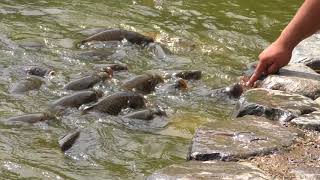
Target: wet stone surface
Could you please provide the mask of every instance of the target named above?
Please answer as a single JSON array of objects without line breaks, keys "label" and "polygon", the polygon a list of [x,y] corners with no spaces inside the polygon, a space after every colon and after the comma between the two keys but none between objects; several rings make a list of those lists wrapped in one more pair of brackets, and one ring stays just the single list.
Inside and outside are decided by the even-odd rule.
[{"label": "wet stone surface", "polygon": [[290,146],[294,140],[299,135],[298,131],[288,128],[282,126],[263,117],[251,116],[245,116],[245,117],[234,119],[236,120],[220,121],[210,123],[198,129],[192,141],[190,151],[187,158],[190,160],[198,160],[202,161],[215,160],[231,161],[254,156],[259,155],[269,154],[273,152],[281,150],[286,147]]},{"label": "wet stone surface", "polygon": [[320,167],[302,167],[294,169],[290,172],[293,174],[294,174],[296,179],[299,180],[319,180],[320,178]]},{"label": "wet stone surface", "polygon": [[319,59],[320,55],[319,47],[320,45],[320,34],[318,33],[308,38],[303,41],[294,49],[292,57],[290,63],[306,63],[310,62],[315,59]]},{"label": "wet stone surface", "polygon": [[320,131],[320,111],[316,111],[302,116],[301,116],[292,120],[291,123],[299,127],[300,128],[304,129]]},{"label": "wet stone surface", "polygon": [[233,117],[241,117],[246,115],[250,115],[263,116],[269,119],[283,122],[287,122],[301,115],[306,114],[319,110],[319,105],[310,99],[301,95],[288,93],[276,90],[271,90],[259,88],[249,90],[242,95],[239,100],[234,110]]},{"label": "wet stone surface", "polygon": [[261,88],[264,88],[268,89],[285,91],[286,92],[299,94],[308,97],[312,99],[317,99],[320,95],[320,75],[308,67],[304,65],[300,64],[295,64],[297,65],[290,65],[285,67],[280,70],[278,75],[272,75],[265,78],[260,85]]},{"label": "wet stone surface", "polygon": [[251,164],[242,162],[243,163],[232,162],[208,161],[204,162],[194,161],[190,161],[183,164],[178,164],[172,165],[164,169],[158,171],[153,174],[146,179],[149,180],[159,180],[159,179],[163,180],[184,179],[209,179],[213,180],[215,179],[219,180],[224,179],[244,179],[242,180],[251,179],[271,179],[259,169]]}]

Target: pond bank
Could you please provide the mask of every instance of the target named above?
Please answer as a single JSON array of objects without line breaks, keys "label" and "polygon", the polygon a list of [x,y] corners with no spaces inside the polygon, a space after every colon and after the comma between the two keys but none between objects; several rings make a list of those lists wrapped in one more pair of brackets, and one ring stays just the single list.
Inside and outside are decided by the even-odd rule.
[{"label": "pond bank", "polygon": [[[317,98],[319,97],[320,89],[318,85],[320,81],[317,77],[318,66],[316,66],[319,61],[320,54],[319,50],[319,34],[316,34],[302,42],[295,50],[290,64],[286,69],[290,69],[291,73],[281,73],[274,75],[268,77],[260,83],[260,88],[248,90],[240,98],[234,110],[233,118],[224,120],[226,122],[211,122],[199,128],[194,135],[187,158],[189,161],[183,164],[173,165],[156,172],[146,179],[177,179],[181,178],[192,179],[306,179],[320,179],[320,135],[318,131],[320,130],[320,119],[318,113],[320,109]],[[294,69],[292,64],[299,64],[299,68]]]}]

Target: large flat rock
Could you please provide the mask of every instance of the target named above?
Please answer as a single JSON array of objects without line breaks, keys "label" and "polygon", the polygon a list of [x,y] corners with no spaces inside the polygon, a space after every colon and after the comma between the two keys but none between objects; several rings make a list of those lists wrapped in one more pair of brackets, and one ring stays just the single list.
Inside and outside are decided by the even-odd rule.
[{"label": "large flat rock", "polygon": [[302,168],[297,168],[291,171],[295,176],[297,180],[320,180],[320,167],[300,167]]},{"label": "large flat rock", "polygon": [[320,131],[320,111],[314,111],[316,112],[311,112],[313,113],[303,115],[292,120],[291,119],[291,123],[299,127],[300,128],[304,129]]},{"label": "large flat rock", "polygon": [[270,154],[272,152],[281,150],[291,145],[293,141],[299,134],[298,132],[292,129],[284,127],[275,122],[269,120],[263,117],[253,116],[246,116],[233,120],[219,121],[207,124],[197,130],[193,138],[189,153],[187,159],[192,160],[208,161],[209,160],[217,160],[230,161],[247,158],[258,155]]},{"label": "large flat rock", "polygon": [[190,161],[185,163],[172,165],[156,172],[147,178],[147,180],[194,180],[198,179],[209,180],[224,180],[229,179],[227,180],[234,179],[244,180],[255,179],[259,180],[272,179],[266,175],[266,174],[256,167],[249,163],[227,162],[205,161],[207,162]]},{"label": "large flat rock", "polygon": [[269,119],[278,121],[285,122],[289,121],[301,115],[310,113],[319,109],[319,105],[310,99],[301,95],[283,92],[283,91],[263,89],[261,87],[256,89],[252,89],[245,92],[240,98],[234,110],[233,117],[241,117],[246,115],[250,115],[263,116]]},{"label": "large flat rock", "polygon": [[294,50],[292,56],[290,63],[304,63],[309,62],[313,59],[316,59],[320,57],[320,34],[318,33],[317,33],[299,43]]},{"label": "large flat rock", "polygon": [[267,77],[260,83],[260,87],[268,89],[285,91],[286,92],[298,94],[314,99],[318,98],[320,95],[320,74],[319,74],[312,69],[302,64],[288,64],[290,65],[284,67],[279,70],[278,74],[274,75],[271,75]]}]

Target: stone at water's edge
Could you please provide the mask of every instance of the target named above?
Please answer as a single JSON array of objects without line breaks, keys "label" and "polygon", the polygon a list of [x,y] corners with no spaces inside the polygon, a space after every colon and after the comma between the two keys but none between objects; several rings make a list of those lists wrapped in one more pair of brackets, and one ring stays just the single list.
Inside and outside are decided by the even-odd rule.
[{"label": "stone at water's edge", "polygon": [[316,80],[303,78],[295,77],[290,77],[274,75],[270,75],[272,76],[268,76],[265,80],[264,79],[260,87],[268,89],[285,91],[285,92],[298,94],[314,99],[318,98],[320,95],[320,81]]},{"label": "stone at water's edge", "polygon": [[311,61],[314,59],[319,59],[320,55],[320,50],[319,52],[320,46],[320,34],[318,33],[317,33],[301,42],[294,50],[292,56],[290,63],[306,63]]},{"label": "stone at water's edge", "polygon": [[300,128],[304,129],[320,131],[320,111],[317,111],[301,116],[292,120],[291,119],[291,123],[299,127]]},{"label": "stone at water's edge", "polygon": [[320,180],[320,167],[303,167],[301,168],[297,168],[291,171],[292,174],[294,174],[296,179],[299,180]]},{"label": "stone at water's edge", "polygon": [[193,138],[189,153],[187,158],[190,160],[198,160],[202,161],[215,160],[231,161],[235,160],[248,158],[254,156],[267,154],[284,149],[292,144],[294,139],[299,135],[299,131],[284,127],[263,117],[253,116],[246,116],[234,120],[218,121],[213,123],[209,123],[197,130]]},{"label": "stone at water's edge", "polygon": [[267,77],[260,83],[259,87],[268,89],[285,91],[286,92],[298,94],[314,99],[318,98],[320,95],[320,75],[310,68],[302,64],[291,64],[289,65],[284,67],[280,69],[278,74],[276,75],[271,75]]},{"label": "stone at water's edge", "polygon": [[280,91],[276,90],[271,90],[259,88],[255,89],[252,89],[245,92],[240,98],[234,110],[233,117],[241,117],[246,115],[250,115],[263,116],[271,120],[275,120],[283,122],[287,122],[301,115],[310,113],[316,111],[320,109],[320,105],[308,98],[297,94],[293,94]]},{"label": "stone at water's edge", "polygon": [[210,180],[237,179],[245,180],[254,179],[261,180],[268,179],[272,179],[266,175],[266,174],[256,167],[249,163],[228,162],[212,161],[201,162],[197,161],[190,161],[185,163],[172,165],[156,172],[147,178],[147,180],[174,180],[183,179],[187,180],[206,179]]}]

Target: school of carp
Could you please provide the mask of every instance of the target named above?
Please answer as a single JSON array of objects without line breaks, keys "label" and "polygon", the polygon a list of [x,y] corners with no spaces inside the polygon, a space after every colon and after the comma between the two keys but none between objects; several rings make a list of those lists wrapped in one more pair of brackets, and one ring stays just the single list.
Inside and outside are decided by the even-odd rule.
[{"label": "school of carp", "polygon": [[[78,108],[83,114],[90,113],[96,113],[117,116],[123,111],[128,108],[133,110],[126,114],[121,113],[121,117],[125,122],[134,121],[145,121],[158,120],[156,118],[167,119],[168,115],[163,109],[158,106],[150,106],[145,96],[155,91],[160,87],[164,92],[181,91],[186,91],[188,88],[188,81],[193,81],[200,80],[202,76],[202,71],[198,70],[180,70],[172,73],[162,74],[156,71],[147,71],[144,73],[133,77],[127,80],[120,85],[121,91],[110,94],[104,94],[104,92],[92,88],[97,84],[113,78],[117,72],[128,71],[128,67],[124,64],[116,64],[103,64],[95,67],[95,71],[88,75],[75,79],[64,85],[64,91],[72,92],[70,94],[62,97],[52,102],[49,102],[48,107],[46,112],[40,112],[12,117],[7,119],[5,123],[33,123],[55,119],[62,114],[65,109],[70,108]],[[81,41],[80,44],[84,44],[96,41],[102,42],[121,41],[125,40],[129,42],[144,47],[142,48],[156,47],[163,57],[164,52],[161,47],[154,42],[153,38],[135,32],[119,29],[109,29],[95,34]],[[30,91],[39,89],[45,82],[45,78],[53,76],[57,73],[50,67],[30,66],[22,69],[23,73],[25,73],[26,77],[13,84],[9,88],[9,92],[13,94],[23,94]],[[241,95],[243,90],[242,86],[237,83],[226,88],[216,89],[206,95],[213,95],[231,98],[237,98]],[[61,138],[58,142],[62,151],[68,150],[76,141],[80,134],[80,130],[75,130]],[[167,79],[171,79],[173,83],[165,84]]]}]

